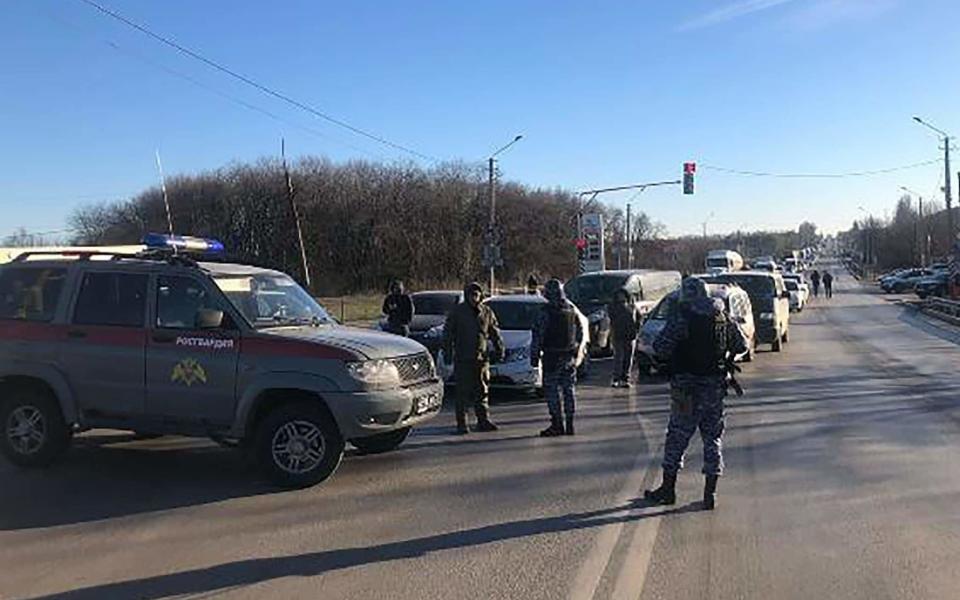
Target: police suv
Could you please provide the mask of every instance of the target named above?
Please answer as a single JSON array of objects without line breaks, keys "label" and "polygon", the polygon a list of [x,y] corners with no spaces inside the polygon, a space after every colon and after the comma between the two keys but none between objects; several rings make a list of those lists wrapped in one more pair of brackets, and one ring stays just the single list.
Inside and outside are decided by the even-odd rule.
[{"label": "police suv", "polygon": [[336,470],[348,441],[363,452],[384,452],[400,446],[412,428],[439,413],[444,389],[429,353],[418,343],[390,334],[339,326],[307,292],[282,272],[238,264],[194,261],[187,251],[222,251],[222,245],[212,240],[150,235],[144,252],[124,255],[100,250],[25,252],[0,268],[0,451],[14,464],[30,467],[48,465],[67,449],[74,433],[93,428],[111,428],[153,433],[208,437],[242,447],[270,479],[283,486],[304,487],[323,481]]}]

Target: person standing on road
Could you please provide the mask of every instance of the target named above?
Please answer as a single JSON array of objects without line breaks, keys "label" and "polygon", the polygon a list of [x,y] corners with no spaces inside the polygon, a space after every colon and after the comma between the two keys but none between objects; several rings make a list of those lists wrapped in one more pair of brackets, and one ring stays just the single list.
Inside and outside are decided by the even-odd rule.
[{"label": "person standing on road", "polygon": [[612,302],[608,305],[607,310],[611,325],[611,333],[614,361],[612,387],[620,387],[629,388],[636,340],[641,320],[641,316],[635,304],[630,300],[628,292],[621,288],[614,295]]},{"label": "person standing on road", "polygon": [[[495,431],[499,428],[489,419],[489,395],[490,361],[501,362],[506,351],[496,316],[490,308],[482,303],[483,291],[479,283],[469,283],[464,290],[464,300],[453,308],[447,316],[444,328],[444,359],[447,364],[453,361],[456,390],[456,417],[458,434],[467,434],[466,415],[467,405],[472,403],[477,423],[474,430],[482,432]],[[493,346],[492,357],[488,350],[488,344]]]},{"label": "person standing on road", "polygon": [[833,292],[832,288],[833,278],[832,274],[827,270],[822,276],[822,280],[824,288],[825,295],[828,299],[832,298]]},{"label": "person standing on road", "polygon": [[526,293],[530,295],[535,295],[539,294],[539,281],[536,275],[531,273],[527,279],[526,288]]},{"label": "person standing on road", "polygon": [[723,470],[722,439],[724,428],[724,400],[726,393],[726,361],[729,355],[735,356],[747,351],[747,342],[739,326],[727,314],[722,301],[710,297],[706,283],[699,278],[692,277],[683,281],[677,310],[672,311],[664,328],[654,342],[654,352],[671,365],[671,410],[662,465],[662,483],[657,489],[644,491],[645,499],[670,506],[676,502],[675,486],[678,472],[683,468],[684,455],[692,436],[699,427],[703,445],[703,471],[705,478],[703,509],[712,510],[715,506],[717,481]]},{"label": "person standing on road", "polygon": [[814,270],[810,277],[813,289],[814,297],[819,297],[819,291],[820,287],[821,277],[818,271]]},{"label": "person standing on road", "polygon": [[403,282],[396,279],[391,285],[390,290],[383,303],[382,312],[387,318],[386,331],[409,338],[410,327],[414,314],[414,307],[411,296],[405,292]]},{"label": "person standing on road", "polygon": [[[539,433],[541,437],[554,437],[562,435],[574,435],[574,418],[576,399],[575,391],[578,357],[585,334],[582,322],[574,306],[565,296],[561,282],[556,279],[549,279],[544,286],[544,295],[548,302],[541,312],[533,328],[530,357],[531,365],[535,367],[541,364],[542,353],[543,385],[551,420],[550,426]],[[561,409],[561,393],[563,397],[563,405]]]}]

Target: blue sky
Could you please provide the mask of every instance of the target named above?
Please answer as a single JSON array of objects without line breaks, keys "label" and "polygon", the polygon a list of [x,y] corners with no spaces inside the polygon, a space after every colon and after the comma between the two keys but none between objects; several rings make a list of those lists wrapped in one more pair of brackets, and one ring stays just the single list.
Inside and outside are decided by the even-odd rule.
[{"label": "blue sky", "polygon": [[[706,219],[710,231],[791,227],[808,218],[827,230],[845,228],[866,209],[881,214],[892,209],[902,184],[930,196],[941,186],[941,164],[868,178],[799,180],[739,176],[708,170],[705,165],[769,172],[843,172],[884,169],[938,158],[937,137],[910,120],[914,113],[959,134],[957,41],[942,28],[956,4],[947,0],[710,0],[606,2],[491,0],[484,2],[330,2],[299,0],[271,3],[224,0],[102,0],[107,6],[245,74],[354,125],[436,158],[477,160],[521,132],[526,137],[501,158],[504,177],[536,185],[581,189],[678,178],[683,160],[700,162],[697,195],[683,197],[677,189],[649,190],[633,202],[676,234],[698,232]],[[279,137],[285,136],[289,154],[392,160],[410,158],[262,95],[106,17],[78,0],[5,0],[0,25],[0,209],[0,236],[22,226],[34,231],[62,229],[71,210],[80,204],[127,196],[157,182],[154,150],[160,149],[167,174],[196,172],[279,152]],[[630,193],[607,197],[608,202],[623,205]],[[276,116],[278,120],[239,104],[238,99]]]}]

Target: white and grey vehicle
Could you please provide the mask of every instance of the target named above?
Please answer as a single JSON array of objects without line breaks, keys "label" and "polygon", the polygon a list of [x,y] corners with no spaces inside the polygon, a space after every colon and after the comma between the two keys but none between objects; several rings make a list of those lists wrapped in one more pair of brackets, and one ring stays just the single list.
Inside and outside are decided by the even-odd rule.
[{"label": "white and grey vehicle", "polygon": [[[542,370],[540,366],[532,367],[530,360],[530,355],[532,340],[532,330],[547,302],[543,297],[538,295],[518,294],[491,297],[484,302],[496,313],[504,343],[505,355],[503,362],[490,365],[490,384],[492,388],[540,392],[542,388]],[[441,375],[448,384],[454,384],[454,365],[446,363],[442,349],[437,361]],[[582,341],[578,359],[578,364],[580,375],[585,375],[588,367],[589,359],[588,354],[589,336]],[[578,309],[577,313],[585,332],[589,330],[586,318]]]},{"label": "white and grey vehicle", "polygon": [[784,284],[787,290],[790,294],[790,310],[794,312],[802,312],[806,304],[806,295],[796,279],[784,277]]},{"label": "white and grey vehicle", "polygon": [[421,344],[399,336],[338,325],[316,301],[285,273],[246,265],[195,261],[180,251],[198,245],[217,250],[219,243],[148,235],[149,252],[128,255],[94,250],[79,254],[25,252],[0,269],[0,450],[12,463],[28,467],[47,466],[68,448],[73,433],[95,428],[207,437],[244,450],[273,482],[290,487],[310,486],[329,477],[340,463],[347,442],[364,452],[384,452],[400,446],[412,428],[439,413],[444,389],[428,352]]},{"label": "white and grey vehicle", "polygon": [[[463,292],[454,290],[435,290],[431,291],[421,291],[410,294],[414,307],[414,316],[410,326],[410,338],[424,345],[434,357],[439,352],[442,341],[444,322],[449,311],[463,299]],[[380,320],[380,330],[386,330],[386,317]]]}]

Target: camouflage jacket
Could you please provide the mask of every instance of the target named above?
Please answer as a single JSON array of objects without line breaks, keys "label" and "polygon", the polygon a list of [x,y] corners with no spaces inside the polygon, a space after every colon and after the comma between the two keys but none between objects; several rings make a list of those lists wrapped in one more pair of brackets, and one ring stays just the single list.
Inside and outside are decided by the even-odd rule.
[{"label": "camouflage jacket", "polygon": [[452,309],[447,316],[444,328],[444,352],[449,362],[464,363],[482,363],[488,361],[488,344],[492,344],[494,356],[497,360],[502,360],[505,350],[503,341],[496,316],[488,306],[481,304],[476,308],[472,307],[466,302],[461,302]]}]

